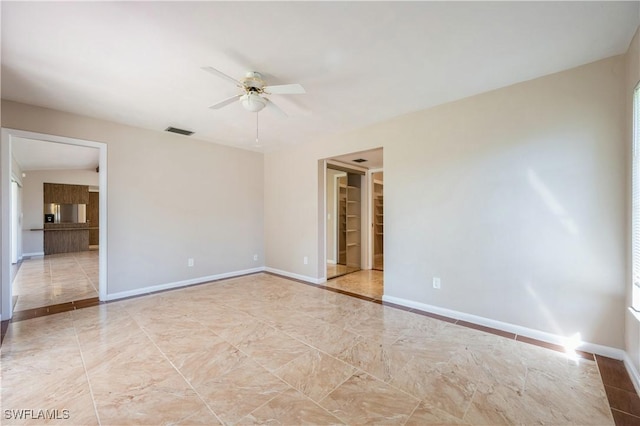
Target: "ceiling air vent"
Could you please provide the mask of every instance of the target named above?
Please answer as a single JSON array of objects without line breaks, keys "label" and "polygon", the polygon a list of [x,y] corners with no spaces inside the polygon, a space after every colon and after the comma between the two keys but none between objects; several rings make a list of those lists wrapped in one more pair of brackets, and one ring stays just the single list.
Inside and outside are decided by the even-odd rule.
[{"label": "ceiling air vent", "polygon": [[179,134],[187,136],[193,135],[192,134],[195,132],[173,127],[170,126],[165,129],[165,131]]},{"label": "ceiling air vent", "polygon": [[358,159],[351,160],[354,162],[359,163],[367,162],[368,160],[360,158]]}]

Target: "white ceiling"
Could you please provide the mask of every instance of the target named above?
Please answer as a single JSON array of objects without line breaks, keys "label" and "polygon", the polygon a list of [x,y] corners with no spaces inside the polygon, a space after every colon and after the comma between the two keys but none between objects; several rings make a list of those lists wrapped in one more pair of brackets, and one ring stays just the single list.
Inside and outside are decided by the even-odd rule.
[{"label": "white ceiling", "polygon": [[201,70],[201,66],[212,66],[238,79],[249,69],[265,74],[268,84],[302,83],[308,94],[271,97],[291,117],[284,119],[266,110],[260,113],[260,150],[276,149],[360,127],[389,118],[552,73],[625,52],[640,20],[639,2],[127,2],[2,2],[2,98],[157,130],[172,126],[194,131],[196,138],[255,150],[255,116],[236,103],[217,111],[207,106],[238,93],[231,83]]},{"label": "white ceiling", "polygon": [[59,170],[72,169],[93,170],[97,168],[99,164],[99,150],[95,148],[21,138],[14,137],[12,140],[12,154],[14,158],[18,163],[23,171],[38,170]]}]

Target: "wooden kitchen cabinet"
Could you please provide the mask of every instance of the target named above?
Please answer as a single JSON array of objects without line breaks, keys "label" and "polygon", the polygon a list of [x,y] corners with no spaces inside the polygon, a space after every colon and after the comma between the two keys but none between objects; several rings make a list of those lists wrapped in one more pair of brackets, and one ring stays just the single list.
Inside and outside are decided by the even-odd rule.
[{"label": "wooden kitchen cabinet", "polygon": [[50,183],[44,183],[43,186],[44,204],[54,203],[59,204],[89,204],[89,190],[87,185],[74,185]]}]

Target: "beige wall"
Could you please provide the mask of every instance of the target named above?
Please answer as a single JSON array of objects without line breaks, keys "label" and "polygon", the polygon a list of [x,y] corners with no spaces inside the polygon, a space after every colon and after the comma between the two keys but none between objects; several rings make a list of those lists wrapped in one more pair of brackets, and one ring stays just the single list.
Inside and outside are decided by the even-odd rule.
[{"label": "beige wall", "polygon": [[[626,99],[623,82],[638,81],[638,35],[627,58],[616,57],[384,122],[367,128],[277,152],[262,155],[164,133],[145,130],[3,100],[1,126],[108,143],[108,290],[110,294],[166,283],[261,266],[266,253],[266,266],[312,278],[323,276],[324,264],[318,265],[321,215],[318,208],[319,159],[380,147],[385,148],[385,294],[566,336],[579,332],[585,341],[623,348],[626,270],[627,133],[625,129]],[[638,326],[627,318],[626,348],[638,363]],[[431,289],[432,276],[442,278],[442,290]],[[195,258],[195,268],[187,268],[187,257]]]},{"label": "beige wall", "polygon": [[[636,86],[640,81],[640,30],[637,31],[627,53],[626,62],[626,77],[624,87],[624,99],[626,107],[626,115],[627,119],[626,134],[628,159],[631,161],[631,148],[633,124],[632,125],[633,103],[633,92]],[[626,326],[625,328],[626,350],[629,355],[636,370],[640,372],[640,325],[639,321],[628,309],[626,312]],[[629,249],[627,277],[627,282],[631,284],[631,250]],[[629,173],[627,195],[629,208],[631,204],[630,198],[631,190],[631,174]],[[629,285],[627,291],[627,306],[631,306],[632,302],[631,285]],[[627,222],[629,231],[631,228],[631,218],[629,214]],[[630,232],[628,232],[629,237],[627,241],[627,247],[631,247]],[[629,172],[631,171],[631,164],[629,161],[628,168]]]},{"label": "beige wall", "polygon": [[[263,265],[264,254],[263,211],[263,163],[262,154],[204,142],[168,133],[145,130],[43,108],[2,100],[2,127],[104,142],[108,144],[108,271],[107,293],[113,294],[146,287],[255,268]],[[195,258],[195,266],[190,268],[187,264],[188,257]],[[258,261],[253,260],[253,254],[258,254]]]},{"label": "beige wall", "polygon": [[72,184],[94,186],[99,186],[99,174],[94,170],[41,170],[37,171],[28,171],[23,179],[23,253],[28,255],[31,254],[42,254],[44,249],[43,231],[30,231],[30,229],[40,229],[44,227],[43,187],[43,183],[51,183]]},{"label": "beige wall", "polygon": [[[319,277],[317,228],[318,159],[384,146],[385,182],[385,295],[459,311],[564,336],[579,332],[585,341],[620,348],[624,346],[625,272],[625,204],[626,154],[623,128],[624,106],[621,84],[624,74],[624,57],[616,57],[458,101],[313,143],[265,155],[265,222],[267,266],[309,277]],[[442,290],[434,290],[430,282],[435,275],[442,279]],[[302,256],[310,256],[310,265],[303,265]]]}]

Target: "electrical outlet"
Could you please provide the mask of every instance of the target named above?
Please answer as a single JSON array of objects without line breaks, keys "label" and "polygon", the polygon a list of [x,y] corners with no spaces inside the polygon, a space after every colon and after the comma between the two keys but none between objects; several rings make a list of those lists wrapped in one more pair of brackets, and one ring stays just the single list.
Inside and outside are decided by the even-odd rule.
[{"label": "electrical outlet", "polygon": [[433,277],[433,288],[436,289],[440,289],[441,287],[441,279],[438,277]]},{"label": "electrical outlet", "polygon": [[258,254],[254,254],[253,259],[255,261],[259,260],[258,259]]},{"label": "electrical outlet", "polygon": [[306,266],[308,263],[308,258],[306,255],[303,259],[303,262]]},{"label": "electrical outlet", "polygon": [[194,265],[194,259],[192,258],[188,258],[188,267],[193,267]]}]

